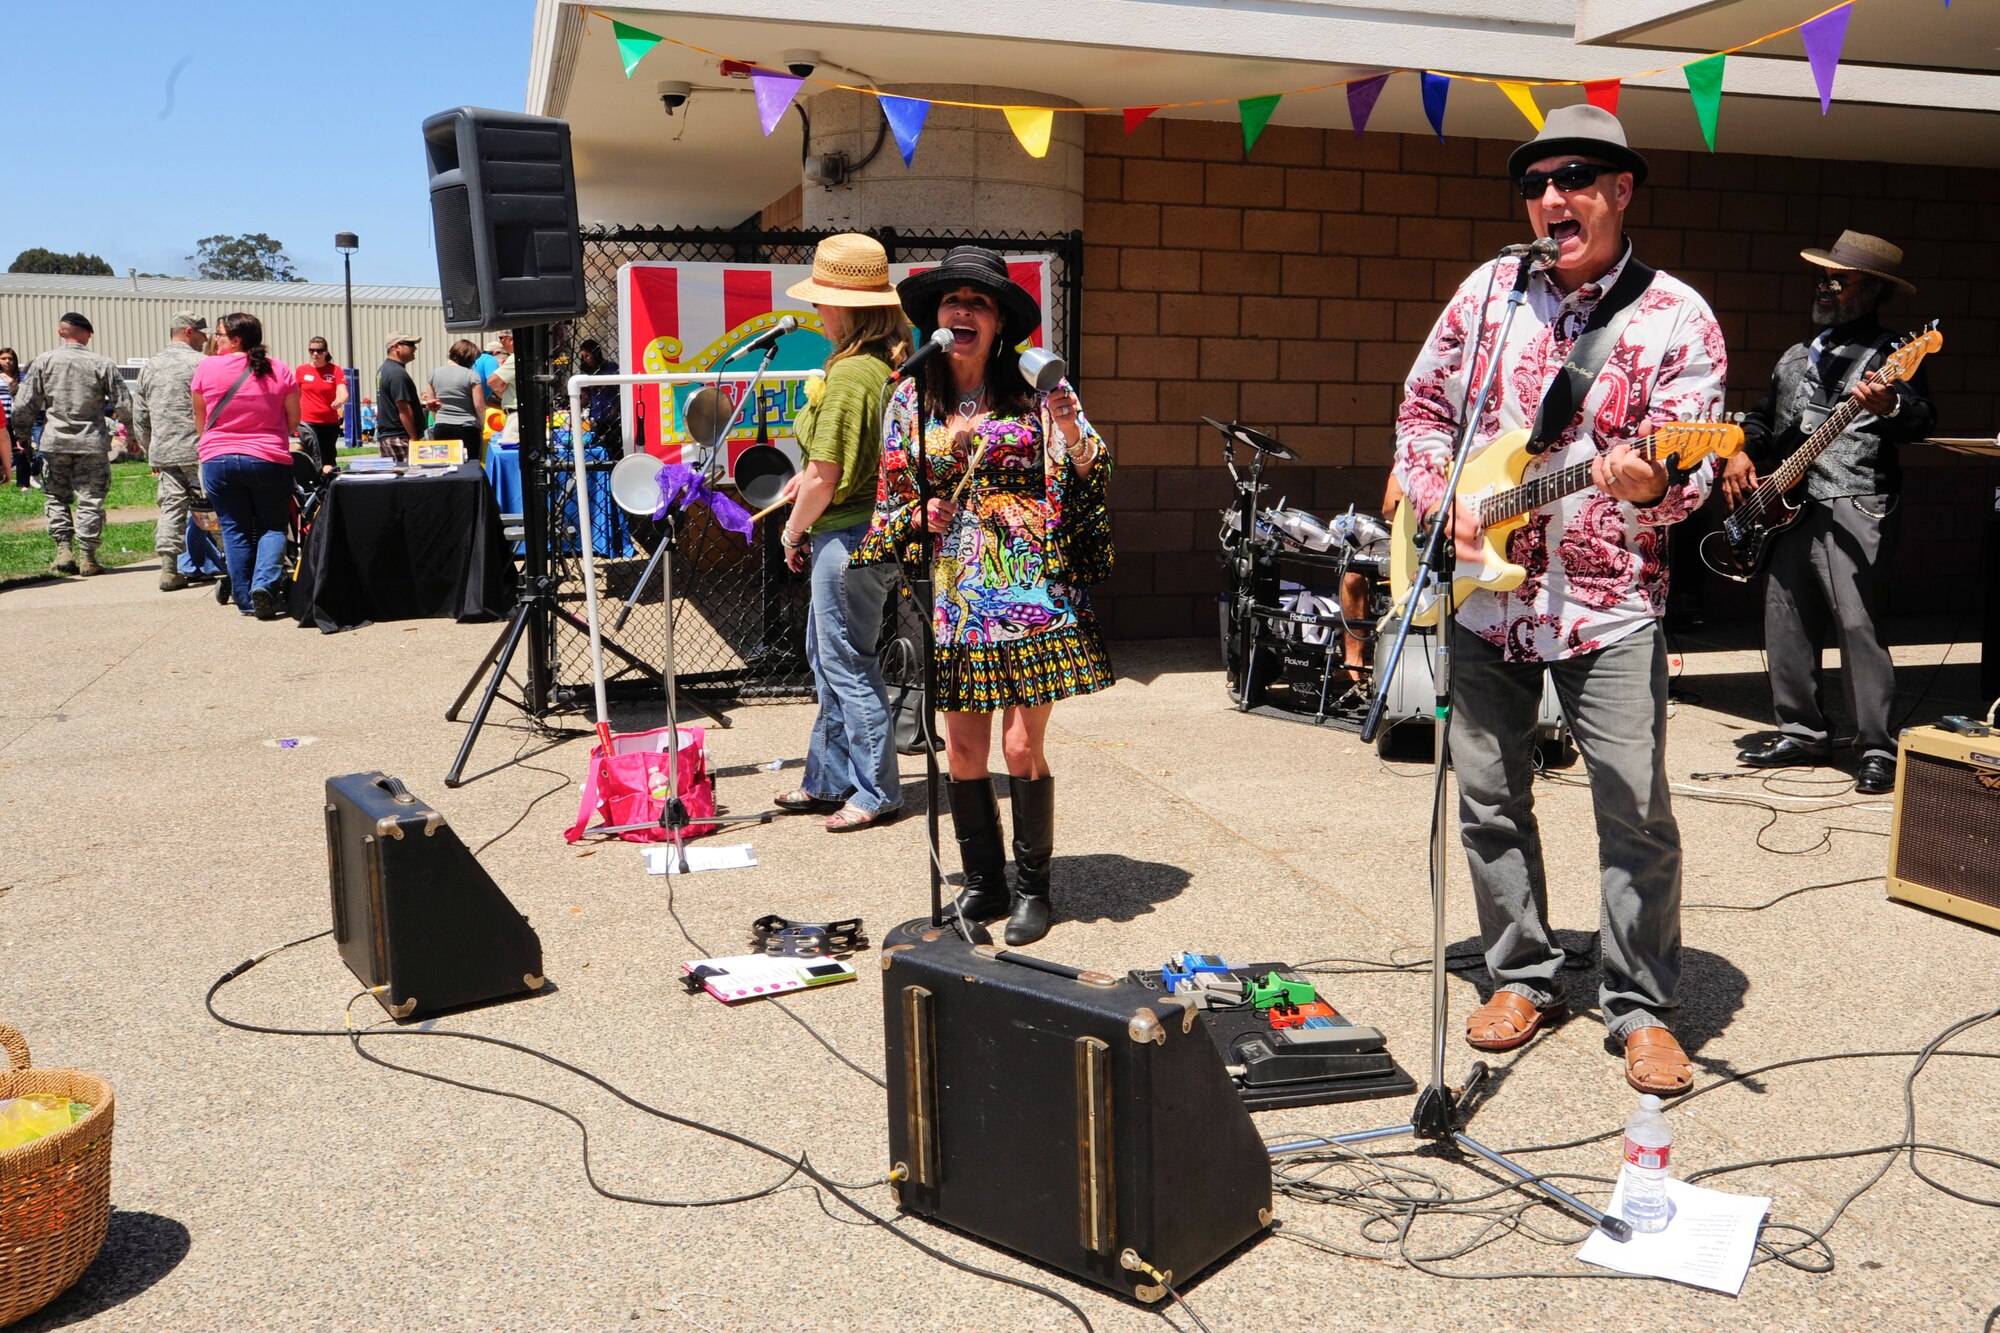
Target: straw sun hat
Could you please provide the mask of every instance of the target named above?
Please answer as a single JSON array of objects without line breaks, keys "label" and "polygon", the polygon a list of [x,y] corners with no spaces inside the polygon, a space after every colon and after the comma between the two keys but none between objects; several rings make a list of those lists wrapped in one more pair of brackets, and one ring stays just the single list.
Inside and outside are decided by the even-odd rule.
[{"label": "straw sun hat", "polygon": [[845,307],[897,306],[901,302],[890,281],[888,261],[883,246],[872,237],[855,233],[841,233],[824,239],[815,247],[811,277],[788,288],[786,295],[815,304]]},{"label": "straw sun hat", "polygon": [[1829,250],[1809,249],[1800,251],[1802,258],[1815,265],[1831,270],[1859,271],[1883,279],[1910,295],[1916,291],[1915,286],[1899,275],[1904,255],[1900,248],[1880,238],[1849,229],[1845,230]]}]

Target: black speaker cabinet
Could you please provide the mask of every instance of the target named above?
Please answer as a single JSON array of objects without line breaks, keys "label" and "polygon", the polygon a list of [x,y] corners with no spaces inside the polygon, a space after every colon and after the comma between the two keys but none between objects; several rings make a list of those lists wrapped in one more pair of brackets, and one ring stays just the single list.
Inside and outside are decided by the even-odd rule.
[{"label": "black speaker cabinet", "polygon": [[1190,1011],[1129,981],[1049,964],[988,945],[971,946],[951,933],[920,929],[911,943],[886,947],[883,958],[890,1149],[900,1206],[1140,1301],[1155,1302],[1270,1224],[1272,1200],[1270,1158],[1209,1037]]},{"label": "black speaker cabinet", "polygon": [[544,983],[540,938],[438,813],[417,799],[396,779],[373,771],[327,779],[325,815],[334,935],[342,958],[365,987],[377,988],[376,998],[393,1018],[408,1019],[540,989]]},{"label": "black speaker cabinet", "polygon": [[1901,732],[1887,881],[1888,896],[2000,931],[2000,733],[1972,738],[1924,725]]},{"label": "black speaker cabinet", "polygon": [[445,327],[456,331],[522,327],[570,319],[586,312],[586,298],[569,125],[560,119],[463,106],[428,117],[423,126]]}]

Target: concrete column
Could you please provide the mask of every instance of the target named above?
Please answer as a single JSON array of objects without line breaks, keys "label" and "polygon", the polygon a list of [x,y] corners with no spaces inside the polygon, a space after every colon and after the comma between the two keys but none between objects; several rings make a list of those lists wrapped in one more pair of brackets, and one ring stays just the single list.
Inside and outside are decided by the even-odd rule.
[{"label": "concrete column", "polygon": [[[933,104],[908,168],[890,132],[878,154],[843,186],[830,189],[808,183],[803,188],[803,226],[833,230],[887,227],[899,230],[1068,232],[1082,227],[1084,117],[1074,114],[1056,114],[1047,156],[1033,159],[1019,144],[1001,111]],[[853,164],[868,156],[883,121],[878,99],[866,95],[830,89],[809,99],[810,153],[844,152]],[[884,91],[904,96],[1006,105],[1061,106],[1077,103],[1028,90],[978,85],[887,85]]]}]

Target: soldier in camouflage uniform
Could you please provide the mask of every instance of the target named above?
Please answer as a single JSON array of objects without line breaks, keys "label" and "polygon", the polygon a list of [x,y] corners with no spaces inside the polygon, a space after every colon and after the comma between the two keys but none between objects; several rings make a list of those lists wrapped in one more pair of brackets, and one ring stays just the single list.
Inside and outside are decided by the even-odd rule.
[{"label": "soldier in camouflage uniform", "polygon": [[135,400],[133,438],[149,459],[157,481],[157,500],[160,512],[155,545],[161,559],[160,590],[172,591],[187,587],[190,579],[177,568],[180,555],[185,548],[190,508],[203,495],[198,454],[198,433],[192,414],[191,379],[202,358],[201,349],[207,338],[207,320],[185,310],[172,317],[168,345],[149,358],[139,377]]},{"label": "soldier in camouflage uniform", "polygon": [[72,312],[61,316],[57,330],[60,346],[36,358],[24,374],[16,396],[17,410],[30,417],[42,413],[43,431],[38,450],[43,459],[43,486],[49,535],[57,545],[52,573],[94,575],[103,572],[95,556],[101,539],[110,478],[109,459],[110,433],[104,418],[108,406],[130,431],[132,420],[131,396],[111,360],[87,349],[94,330],[86,316]]}]

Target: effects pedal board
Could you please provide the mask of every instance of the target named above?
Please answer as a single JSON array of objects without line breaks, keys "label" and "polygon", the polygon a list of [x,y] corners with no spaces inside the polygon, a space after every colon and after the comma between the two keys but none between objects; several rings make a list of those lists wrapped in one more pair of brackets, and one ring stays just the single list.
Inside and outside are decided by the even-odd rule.
[{"label": "effects pedal board", "polygon": [[1160,969],[1130,971],[1130,980],[1147,989],[1178,994],[1197,991],[1205,1001],[1196,1013],[1218,1050],[1244,1104],[1252,1110],[1325,1104],[1415,1093],[1415,1082],[1389,1055],[1381,1032],[1352,1022],[1319,996],[1311,980],[1284,963],[1225,964],[1213,955],[1183,954]]}]

